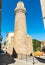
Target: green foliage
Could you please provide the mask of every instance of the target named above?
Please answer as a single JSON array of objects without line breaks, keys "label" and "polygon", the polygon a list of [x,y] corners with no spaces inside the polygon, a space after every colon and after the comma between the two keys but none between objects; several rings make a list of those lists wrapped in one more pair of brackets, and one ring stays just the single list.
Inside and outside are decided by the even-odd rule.
[{"label": "green foliage", "polygon": [[39,51],[41,47],[41,42],[35,39],[33,39],[33,50],[35,51]]}]

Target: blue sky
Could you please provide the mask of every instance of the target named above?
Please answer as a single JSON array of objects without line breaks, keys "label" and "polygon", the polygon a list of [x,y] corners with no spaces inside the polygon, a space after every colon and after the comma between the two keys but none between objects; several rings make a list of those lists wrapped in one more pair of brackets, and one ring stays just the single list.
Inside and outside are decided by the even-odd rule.
[{"label": "blue sky", "polygon": [[[43,24],[42,15],[40,3],[40,0],[21,0],[23,2],[24,2],[24,3],[26,10],[26,17],[27,31],[27,35],[28,33],[31,37],[32,36],[33,39],[41,40],[45,40],[45,32]],[[14,19],[15,15],[14,14],[14,10],[16,6],[16,3],[17,5],[18,1],[21,1],[19,0],[2,0],[2,30],[3,40],[4,43],[5,39],[5,38],[8,32],[13,32],[14,30]]]}]

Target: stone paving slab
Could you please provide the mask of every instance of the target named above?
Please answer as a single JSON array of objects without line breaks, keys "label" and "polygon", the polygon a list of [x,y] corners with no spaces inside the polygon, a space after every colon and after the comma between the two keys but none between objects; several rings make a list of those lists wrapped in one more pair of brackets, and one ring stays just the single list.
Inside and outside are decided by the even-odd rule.
[{"label": "stone paving slab", "polygon": [[0,65],[7,65],[15,62],[15,61],[10,55],[6,54],[0,54]]},{"label": "stone paving slab", "polygon": [[[27,62],[23,60],[16,59],[15,58],[16,62],[12,64],[8,64],[11,65],[32,65],[34,64],[30,62]],[[34,65],[41,65],[45,65],[45,63],[42,63],[38,62],[37,64],[35,63]]]}]

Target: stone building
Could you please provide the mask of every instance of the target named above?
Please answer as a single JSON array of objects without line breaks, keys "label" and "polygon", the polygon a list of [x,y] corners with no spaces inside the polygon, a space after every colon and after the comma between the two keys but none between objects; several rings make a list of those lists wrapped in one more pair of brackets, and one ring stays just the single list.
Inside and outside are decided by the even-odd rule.
[{"label": "stone building", "polygon": [[[33,53],[33,46],[32,41],[32,37],[28,35],[27,34],[26,21],[26,10],[24,6],[24,3],[20,1],[17,3],[17,5],[14,11],[15,13],[15,21],[14,32],[12,33],[13,32],[9,33],[8,34],[6,38],[6,52],[11,55],[13,54],[13,48],[17,54],[17,57],[20,58],[21,58],[21,56],[22,54],[24,58],[26,55],[31,55],[29,54]],[[15,55],[15,54],[14,53],[14,55]]]},{"label": "stone building", "polygon": [[45,41],[42,41],[41,44],[41,51],[44,47],[45,49]]},{"label": "stone building", "polygon": [[15,9],[15,23],[14,36],[14,40],[15,38],[14,43],[14,47],[17,53],[20,54],[27,54],[27,46],[25,42],[26,40],[26,14],[25,16],[26,12],[26,8],[25,10],[23,2],[19,2],[18,1],[17,6]]},{"label": "stone building", "polygon": [[15,11],[15,22],[14,35],[14,49],[15,49],[17,54],[20,55],[21,54],[26,55],[30,55],[30,52],[31,54],[33,49],[31,48],[33,47],[32,42],[32,38],[27,36],[26,21],[26,10],[23,2],[19,1],[21,2],[18,2],[16,7],[14,11]]},{"label": "stone building", "polygon": [[27,35],[26,44],[27,42],[28,50],[27,54],[28,53],[27,55],[31,55],[33,53],[33,49],[32,38],[31,36]]},{"label": "stone building", "polygon": [[9,32],[7,36],[6,37],[6,43],[5,48],[6,46],[5,51],[10,55],[12,55],[13,51],[13,41],[14,33],[13,32]]},{"label": "stone building", "polygon": [[44,26],[45,29],[45,0],[40,0],[41,6],[42,14]]}]

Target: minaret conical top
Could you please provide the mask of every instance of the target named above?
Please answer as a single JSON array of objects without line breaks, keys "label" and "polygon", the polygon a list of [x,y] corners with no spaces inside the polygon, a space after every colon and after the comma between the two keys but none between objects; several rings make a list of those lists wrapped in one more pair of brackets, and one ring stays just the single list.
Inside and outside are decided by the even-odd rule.
[{"label": "minaret conical top", "polygon": [[21,1],[20,0],[17,4],[17,7],[20,8],[24,8],[24,3]]},{"label": "minaret conical top", "polygon": [[24,3],[21,1],[20,0],[17,4],[17,5],[14,11],[16,12],[14,13],[21,12],[26,13],[26,8],[25,10]]}]

